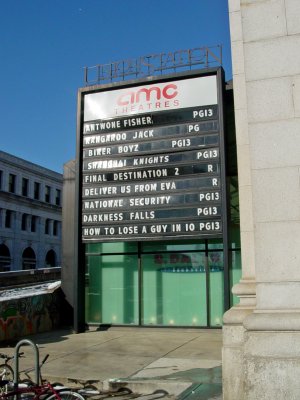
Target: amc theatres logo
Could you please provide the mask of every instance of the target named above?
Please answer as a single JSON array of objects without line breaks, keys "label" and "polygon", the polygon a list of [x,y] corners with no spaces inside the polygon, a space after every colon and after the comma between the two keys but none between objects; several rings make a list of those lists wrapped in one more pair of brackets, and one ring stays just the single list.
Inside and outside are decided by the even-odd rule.
[{"label": "amc theatres logo", "polygon": [[155,86],[148,88],[141,88],[136,91],[128,91],[123,94],[118,98],[117,103],[120,106],[124,106],[128,105],[147,101],[146,102],[164,99],[168,100],[172,99],[176,97],[178,93],[177,89],[177,85],[173,84],[168,84],[162,88]]},{"label": "amc theatres logo", "polygon": [[122,90],[116,99],[115,114],[120,116],[122,115],[157,111],[161,111],[178,108],[180,105],[179,97],[180,99],[179,86],[175,83],[167,83],[165,84],[157,84],[152,86],[138,87],[134,87],[127,90]]}]

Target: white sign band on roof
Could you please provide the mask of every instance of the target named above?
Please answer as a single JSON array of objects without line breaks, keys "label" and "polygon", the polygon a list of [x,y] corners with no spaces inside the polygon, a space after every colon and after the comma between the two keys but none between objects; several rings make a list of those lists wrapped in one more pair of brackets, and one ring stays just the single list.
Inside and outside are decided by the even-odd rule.
[{"label": "white sign band on roof", "polygon": [[143,114],[151,112],[165,111],[200,106],[217,104],[217,88],[216,75],[200,77],[190,79],[186,79],[160,83],[155,83],[116,90],[102,91],[85,95],[84,100],[84,121],[89,121],[123,116],[137,114]]}]

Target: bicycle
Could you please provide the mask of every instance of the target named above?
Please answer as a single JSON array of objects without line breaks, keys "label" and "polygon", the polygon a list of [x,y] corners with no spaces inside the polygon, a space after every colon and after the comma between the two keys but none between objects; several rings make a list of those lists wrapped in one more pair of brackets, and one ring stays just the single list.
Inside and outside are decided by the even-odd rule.
[{"label": "bicycle", "polygon": [[[14,373],[13,369],[9,364],[10,361],[14,359],[14,356],[10,356],[6,354],[2,353],[0,353],[0,359],[4,359],[4,363],[0,364],[0,380],[4,380],[13,381],[14,379]],[[19,357],[22,357],[24,353],[23,352],[19,354]]]},{"label": "bicycle", "polygon": [[[20,372],[26,375],[28,379],[20,380],[18,378],[18,384],[17,382],[5,379],[0,380],[0,400],[14,400],[18,398],[34,400],[85,400],[82,395],[69,388],[61,386],[57,387],[44,379],[43,378],[41,372],[41,368],[50,355],[48,353],[44,358],[39,367],[40,384],[33,382],[28,374],[30,372],[34,369],[28,369]],[[7,361],[8,361],[14,357],[7,357]],[[7,366],[7,363],[3,365]]]},{"label": "bicycle", "polygon": [[[85,400],[83,396],[78,393],[66,388],[57,390],[48,382],[40,384],[26,385],[14,385],[12,390],[5,392],[0,394],[0,400],[12,400],[16,398],[28,399],[33,400]],[[3,387],[10,382],[6,380],[2,380],[0,383],[0,387]]]}]

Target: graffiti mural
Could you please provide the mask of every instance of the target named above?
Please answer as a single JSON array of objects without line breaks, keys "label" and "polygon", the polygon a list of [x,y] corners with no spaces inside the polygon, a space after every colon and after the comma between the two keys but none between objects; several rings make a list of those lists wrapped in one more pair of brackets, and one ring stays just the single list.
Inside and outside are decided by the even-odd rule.
[{"label": "graffiti mural", "polygon": [[16,339],[29,335],[41,332],[49,331],[58,327],[60,323],[60,318],[61,296],[59,291],[54,291],[56,292],[45,294],[11,300],[0,301],[0,341]]}]

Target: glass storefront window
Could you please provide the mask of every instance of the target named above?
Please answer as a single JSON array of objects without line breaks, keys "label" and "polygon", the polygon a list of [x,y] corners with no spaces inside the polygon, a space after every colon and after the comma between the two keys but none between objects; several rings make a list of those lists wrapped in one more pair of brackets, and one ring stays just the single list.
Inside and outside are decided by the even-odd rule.
[{"label": "glass storefront window", "polygon": [[115,324],[138,324],[138,257],[135,255],[108,255],[106,256],[88,256],[87,259],[88,266],[86,280],[86,312],[88,323]]},{"label": "glass storefront window", "polygon": [[[204,241],[143,242],[139,246],[137,242],[120,243],[95,243],[87,245],[86,267],[86,309],[87,323],[94,324],[178,326],[217,327],[222,326],[222,319],[224,312],[224,265],[223,244],[221,240],[216,239]],[[241,258],[239,249],[231,248],[229,252],[229,268],[230,288],[241,279]],[[238,298],[230,294],[230,301],[232,306],[238,302]]]},{"label": "glass storefront window", "polygon": [[147,325],[182,326],[207,326],[206,284],[205,263],[205,253],[187,253],[172,253],[152,254],[142,255],[142,279],[143,283],[142,290],[142,313],[143,317],[142,324]]}]

